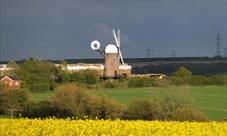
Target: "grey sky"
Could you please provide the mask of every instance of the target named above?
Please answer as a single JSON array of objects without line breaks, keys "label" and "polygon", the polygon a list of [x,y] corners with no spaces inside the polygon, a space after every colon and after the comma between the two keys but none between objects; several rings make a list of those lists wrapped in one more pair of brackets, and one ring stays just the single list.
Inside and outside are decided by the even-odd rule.
[{"label": "grey sky", "polygon": [[46,59],[88,58],[99,57],[99,54],[93,52],[90,48],[90,42],[95,39],[99,40],[102,44],[102,47],[113,41],[112,32],[112,28],[121,28],[122,49],[124,57],[145,57],[145,50],[149,48],[153,49],[155,57],[166,57],[171,56],[172,50],[176,50],[176,56],[211,56],[215,55],[216,33],[220,32],[221,36],[221,49],[223,50],[227,45],[227,0],[63,0],[0,0],[1,9],[0,20],[1,60],[17,59],[23,59],[33,56],[37,56]]}]

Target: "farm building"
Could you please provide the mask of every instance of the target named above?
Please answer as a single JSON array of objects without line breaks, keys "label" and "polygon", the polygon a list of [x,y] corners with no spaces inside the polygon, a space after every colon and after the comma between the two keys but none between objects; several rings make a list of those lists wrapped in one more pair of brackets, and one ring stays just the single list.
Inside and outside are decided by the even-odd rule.
[{"label": "farm building", "polygon": [[0,67],[0,74],[1,76],[4,75],[4,72],[9,71],[14,69],[7,67],[7,65],[5,64],[1,64]]},{"label": "farm building", "polygon": [[[102,64],[89,64],[80,63],[76,64],[68,64],[67,66],[63,67],[63,71],[64,70],[71,72],[79,72],[81,70],[87,70],[87,69],[91,70],[95,70],[99,76],[104,77],[105,66]],[[125,65],[121,65],[117,67],[119,68],[118,73],[118,74],[122,76],[131,76],[131,66]],[[61,64],[56,64],[57,67],[61,66],[59,65]]]},{"label": "farm building", "polygon": [[21,84],[20,80],[19,80],[15,77],[6,76],[2,76],[1,78],[0,76],[0,84],[3,84],[10,88],[15,89],[19,89],[20,87],[20,82]]}]

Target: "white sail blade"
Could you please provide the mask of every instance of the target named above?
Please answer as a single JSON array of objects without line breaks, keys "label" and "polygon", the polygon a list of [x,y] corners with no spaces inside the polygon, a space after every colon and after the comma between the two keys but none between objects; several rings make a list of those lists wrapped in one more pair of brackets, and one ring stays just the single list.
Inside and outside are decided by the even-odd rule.
[{"label": "white sail blade", "polygon": [[113,34],[116,44],[119,49],[120,46],[118,40],[118,38],[114,29],[113,30]]},{"label": "white sail blade", "polygon": [[120,59],[122,64],[125,65],[122,54],[120,49],[119,48],[119,53]]},{"label": "white sail blade", "polygon": [[118,36],[118,43],[120,49],[120,29],[118,29],[118,33],[117,38]]}]

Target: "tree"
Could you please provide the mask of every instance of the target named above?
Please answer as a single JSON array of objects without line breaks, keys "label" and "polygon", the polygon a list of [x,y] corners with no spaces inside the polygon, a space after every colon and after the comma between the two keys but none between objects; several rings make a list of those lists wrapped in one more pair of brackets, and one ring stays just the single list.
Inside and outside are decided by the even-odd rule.
[{"label": "tree", "polygon": [[186,78],[191,77],[192,73],[191,71],[186,68],[182,66],[180,67],[179,67],[177,71],[174,73],[173,72],[173,76],[177,77]]},{"label": "tree", "polygon": [[29,102],[30,100],[31,102],[31,95],[29,91],[30,90],[22,89],[16,89],[12,90],[9,90],[1,92],[0,93],[0,105],[1,109],[0,107],[2,113],[7,113],[7,110],[10,109],[16,109],[18,113],[19,112],[22,112]]},{"label": "tree", "polygon": [[56,78],[59,76],[59,71],[52,62],[44,61],[33,59],[34,60],[29,60],[20,65],[20,67],[18,71],[19,78],[22,80],[22,87],[25,87],[34,92],[40,92],[47,91],[51,89],[53,89],[53,87],[55,83]]}]

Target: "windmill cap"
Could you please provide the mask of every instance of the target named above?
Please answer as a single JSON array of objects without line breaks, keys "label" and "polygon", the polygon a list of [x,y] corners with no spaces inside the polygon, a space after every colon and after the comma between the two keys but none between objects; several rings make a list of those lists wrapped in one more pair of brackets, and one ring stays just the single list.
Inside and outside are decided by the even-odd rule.
[{"label": "windmill cap", "polygon": [[116,45],[112,44],[108,44],[110,45],[107,45],[105,49],[105,53],[118,53],[118,47],[117,49]]}]

